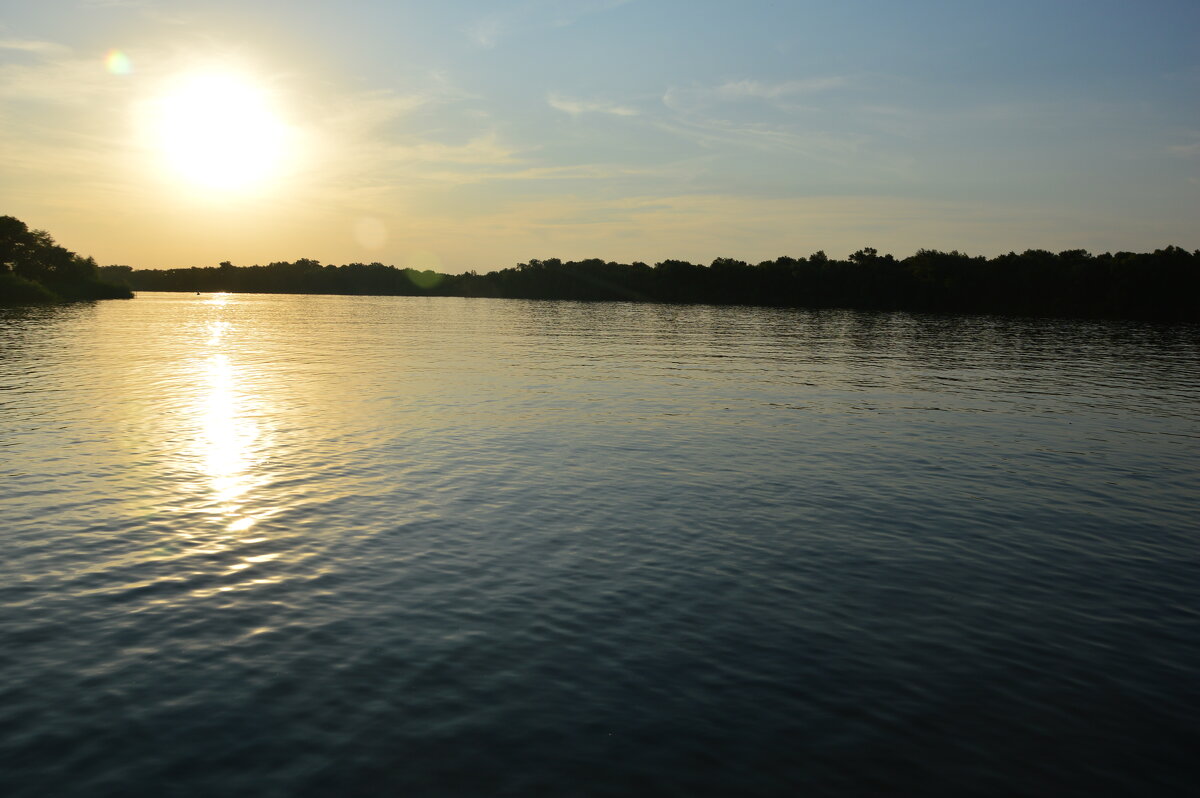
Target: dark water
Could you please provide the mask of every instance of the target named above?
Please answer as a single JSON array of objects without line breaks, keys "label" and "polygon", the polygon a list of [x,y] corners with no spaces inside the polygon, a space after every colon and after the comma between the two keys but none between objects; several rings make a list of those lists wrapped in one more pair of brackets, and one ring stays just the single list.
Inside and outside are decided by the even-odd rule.
[{"label": "dark water", "polygon": [[0,314],[0,792],[6,796],[663,795],[1189,795],[1200,779],[1200,330],[1146,325],[727,308],[441,299],[143,294],[135,300]]}]

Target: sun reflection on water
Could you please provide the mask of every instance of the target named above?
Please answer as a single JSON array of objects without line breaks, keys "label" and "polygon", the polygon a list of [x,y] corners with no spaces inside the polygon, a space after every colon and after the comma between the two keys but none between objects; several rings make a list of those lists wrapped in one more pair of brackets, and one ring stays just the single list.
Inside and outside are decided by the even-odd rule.
[{"label": "sun reflection on water", "polygon": [[[255,474],[260,442],[260,431],[253,419],[247,391],[242,383],[242,370],[237,367],[227,352],[233,326],[222,318],[207,322],[199,370],[199,394],[195,410],[198,427],[199,467],[204,475],[207,488],[205,502],[209,513],[229,532],[245,532],[267,514],[253,511],[250,495],[253,489],[261,484],[261,477]],[[227,295],[217,293],[202,303],[223,311],[228,301]]]},{"label": "sun reflection on water", "polygon": [[248,469],[248,450],[257,434],[255,428],[240,418],[232,364],[226,354],[214,354],[207,359],[205,366],[208,388],[202,422],[205,457],[204,469],[210,478],[217,501],[228,510],[234,509],[230,504],[246,492],[248,485],[243,477]]}]

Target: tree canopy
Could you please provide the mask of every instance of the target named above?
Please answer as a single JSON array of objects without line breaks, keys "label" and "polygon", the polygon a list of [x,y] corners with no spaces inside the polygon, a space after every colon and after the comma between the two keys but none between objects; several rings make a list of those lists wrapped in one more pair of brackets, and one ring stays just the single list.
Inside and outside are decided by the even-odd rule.
[{"label": "tree canopy", "polygon": [[866,247],[839,261],[819,251],[805,258],[782,257],[756,264],[720,257],[706,265],[668,259],[652,266],[641,262],[535,260],[482,274],[473,271],[457,275],[397,268],[380,263],[324,265],[312,259],[238,267],[227,261],[216,267],[159,270],[109,266],[100,273],[141,290],[455,296],[542,299],[641,301],[953,312],[1119,317],[1200,321],[1200,254],[1171,246],[1148,253],[1117,252],[1094,255],[1080,249],[1054,253],[1037,249],[990,258],[924,249],[902,260]]},{"label": "tree canopy", "polygon": [[101,280],[95,259],[83,257],[57,244],[47,231],[29,229],[23,221],[11,216],[0,216],[0,303],[8,303],[132,297],[129,288]]},{"label": "tree canopy", "polygon": [[52,236],[11,216],[0,216],[0,303],[131,297],[131,290],[437,296],[765,305],[769,306],[1140,318],[1200,322],[1200,253],[1171,246],[1148,253],[1027,250],[991,258],[925,249],[901,260],[868,246],[839,261],[819,251],[802,258],[785,256],[755,264],[722,256],[705,265],[680,260],[622,263],[593,259],[571,261],[534,259],[506,269],[453,275],[395,267],[377,262],[327,266],[312,258],[241,267],[224,260],[218,266],[160,270],[98,265],[56,243]]}]

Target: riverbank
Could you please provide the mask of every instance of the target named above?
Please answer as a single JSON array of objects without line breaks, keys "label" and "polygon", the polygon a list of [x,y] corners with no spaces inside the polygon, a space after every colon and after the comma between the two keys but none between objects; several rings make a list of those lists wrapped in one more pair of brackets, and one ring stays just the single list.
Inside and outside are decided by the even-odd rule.
[{"label": "riverbank", "polygon": [[95,259],[82,256],[57,244],[49,232],[29,228],[23,221],[11,216],[0,216],[0,305],[18,305],[106,299],[133,298],[133,292],[127,285],[101,277]]},{"label": "riverbank", "polygon": [[1036,249],[989,258],[925,249],[901,260],[867,248],[838,261],[818,252],[805,258],[782,257],[756,264],[720,257],[707,266],[676,260],[626,264],[593,259],[580,261],[536,260],[488,273],[443,274],[371,263],[334,266],[309,259],[241,267],[226,262],[216,267],[158,270],[108,266],[99,272],[106,278],[127,283],[136,290],[163,291],[355,295],[443,296],[732,305],[1064,317],[1117,318],[1200,322],[1200,254],[1172,246],[1149,253],[1090,254],[1082,249],[1053,253]]},{"label": "riverbank", "polygon": [[135,295],[128,287],[111,283],[101,280],[87,280],[75,283],[45,284],[10,273],[0,273],[0,306],[10,306],[110,299],[131,299]]}]

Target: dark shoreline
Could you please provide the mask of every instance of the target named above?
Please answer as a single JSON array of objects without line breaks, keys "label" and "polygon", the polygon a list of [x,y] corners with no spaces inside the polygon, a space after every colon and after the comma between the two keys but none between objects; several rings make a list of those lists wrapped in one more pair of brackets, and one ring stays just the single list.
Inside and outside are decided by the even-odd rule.
[{"label": "dark shoreline", "polygon": [[1090,254],[1081,250],[1053,253],[1033,250],[991,258],[924,250],[902,260],[867,249],[839,262],[819,252],[807,258],[784,257],[754,265],[723,257],[706,266],[668,259],[653,266],[643,263],[622,264],[595,259],[582,261],[536,260],[498,271],[452,275],[373,264],[323,265],[313,259],[240,267],[225,262],[218,267],[158,270],[103,266],[101,276],[140,291],[215,292],[395,296],[429,296],[732,305],[1087,318],[1135,319],[1174,322],[1200,322],[1200,253],[1169,246],[1151,253]]}]

